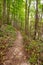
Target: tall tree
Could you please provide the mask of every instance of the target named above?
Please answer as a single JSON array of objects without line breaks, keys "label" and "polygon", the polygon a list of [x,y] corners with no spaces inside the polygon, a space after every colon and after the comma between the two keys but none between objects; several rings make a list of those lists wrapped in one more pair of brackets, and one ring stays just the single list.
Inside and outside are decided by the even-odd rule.
[{"label": "tall tree", "polygon": [[28,7],[28,26],[29,28],[28,29],[29,31],[28,34],[30,38],[30,27],[29,16],[30,12],[31,0],[29,0]]},{"label": "tall tree", "polygon": [[2,19],[4,24],[6,21],[6,0],[3,0],[3,18]]},{"label": "tall tree", "polygon": [[7,24],[11,23],[10,22],[10,0],[7,0]]},{"label": "tall tree", "polygon": [[29,16],[30,10],[31,0],[27,1],[29,0],[26,0],[25,7],[25,32],[27,35],[31,35],[29,33]]},{"label": "tall tree", "polygon": [[28,34],[28,3],[27,5],[28,1],[29,0],[26,0],[25,5],[25,32],[27,36]]},{"label": "tall tree", "polygon": [[0,26],[1,28],[2,20],[2,1],[0,1]]},{"label": "tall tree", "polygon": [[36,39],[38,34],[38,24],[39,20],[38,15],[38,0],[36,0],[36,9],[35,20],[35,30],[34,35],[34,39]]},{"label": "tall tree", "polygon": [[12,14],[13,18],[12,25],[16,27],[16,0],[13,0],[12,5]]}]

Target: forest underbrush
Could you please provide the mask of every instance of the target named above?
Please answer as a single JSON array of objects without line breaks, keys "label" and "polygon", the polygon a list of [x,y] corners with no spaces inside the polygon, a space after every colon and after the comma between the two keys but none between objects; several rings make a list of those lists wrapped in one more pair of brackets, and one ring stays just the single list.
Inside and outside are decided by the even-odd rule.
[{"label": "forest underbrush", "polygon": [[26,51],[27,59],[31,64],[32,65],[43,65],[43,42],[39,40],[37,40],[29,39],[28,36],[24,35],[24,39],[23,37],[24,41],[25,49]]},{"label": "forest underbrush", "polygon": [[6,50],[13,45],[14,42],[16,38],[16,31],[14,27],[10,25],[4,24],[6,25],[2,25],[0,29],[0,64],[3,63]]}]

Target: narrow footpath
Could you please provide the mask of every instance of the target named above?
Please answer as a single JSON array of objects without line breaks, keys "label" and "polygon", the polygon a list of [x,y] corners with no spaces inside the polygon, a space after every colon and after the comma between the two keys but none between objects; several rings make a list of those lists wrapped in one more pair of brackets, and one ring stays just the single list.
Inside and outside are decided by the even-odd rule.
[{"label": "narrow footpath", "polygon": [[24,49],[23,40],[23,38],[20,32],[18,30],[17,33],[17,38],[14,42],[13,46],[9,48],[7,52],[6,53],[6,57],[5,55],[6,60],[4,61],[4,65],[30,65],[29,61],[28,63],[27,61]]}]

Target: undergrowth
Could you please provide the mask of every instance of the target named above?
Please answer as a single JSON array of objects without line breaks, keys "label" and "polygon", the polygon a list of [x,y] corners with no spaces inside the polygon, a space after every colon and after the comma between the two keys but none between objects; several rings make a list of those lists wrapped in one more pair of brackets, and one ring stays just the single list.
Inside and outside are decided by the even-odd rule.
[{"label": "undergrowth", "polygon": [[33,40],[28,38],[28,36],[24,35],[23,39],[24,37],[24,42],[25,48],[27,55],[27,59],[31,64],[32,65],[43,65],[43,42],[42,42],[38,40]]},{"label": "undergrowth", "polygon": [[12,46],[16,38],[16,32],[14,27],[10,25],[2,25],[0,29],[0,63],[2,64],[4,59],[3,58],[5,54],[5,52],[7,49],[7,48]]}]

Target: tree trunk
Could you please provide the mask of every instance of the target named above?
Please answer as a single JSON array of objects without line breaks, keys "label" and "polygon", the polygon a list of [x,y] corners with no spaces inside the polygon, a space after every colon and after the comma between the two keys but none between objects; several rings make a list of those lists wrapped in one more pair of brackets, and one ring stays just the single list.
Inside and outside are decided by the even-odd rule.
[{"label": "tree trunk", "polygon": [[6,0],[3,0],[3,20],[2,18],[4,24],[6,21]]},{"label": "tree trunk", "polygon": [[7,0],[7,24],[10,24],[10,0]]},{"label": "tree trunk", "polygon": [[25,7],[25,30],[26,36],[27,34],[30,38],[30,31],[29,33],[30,29],[30,27],[29,24],[30,26],[29,21],[29,16],[30,10],[31,0],[29,0],[29,2],[28,4],[28,0],[26,0]]},{"label": "tree trunk", "polygon": [[38,15],[38,0],[36,0],[36,10],[35,21],[35,30],[34,35],[34,39],[37,39],[38,33],[38,24],[39,20]]},{"label": "tree trunk", "polygon": [[28,29],[29,31],[28,34],[30,38],[30,23],[29,18],[30,10],[31,0],[29,0],[28,11]]},{"label": "tree trunk", "polygon": [[1,9],[2,4],[0,0],[0,28],[2,24],[2,13],[1,15],[2,11],[2,7]]},{"label": "tree trunk", "polygon": [[25,32],[27,36],[28,34],[28,11],[27,0],[26,0],[25,7]]}]

